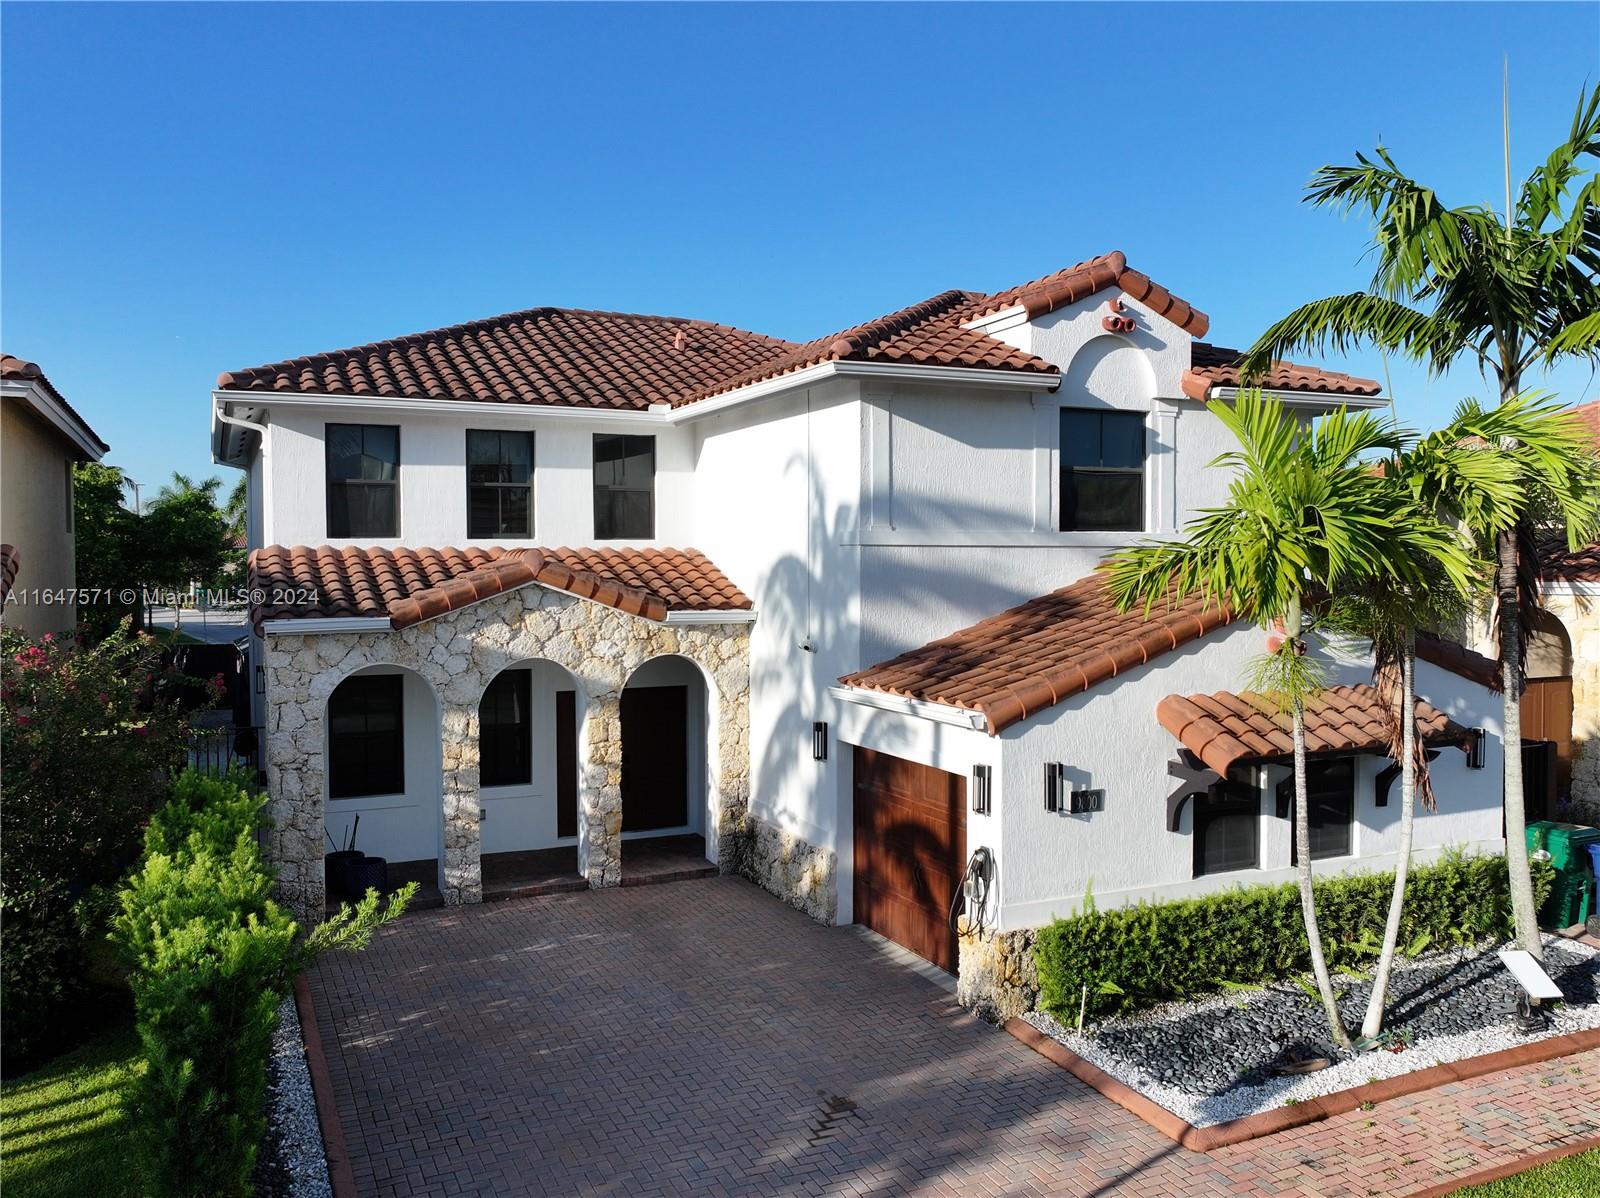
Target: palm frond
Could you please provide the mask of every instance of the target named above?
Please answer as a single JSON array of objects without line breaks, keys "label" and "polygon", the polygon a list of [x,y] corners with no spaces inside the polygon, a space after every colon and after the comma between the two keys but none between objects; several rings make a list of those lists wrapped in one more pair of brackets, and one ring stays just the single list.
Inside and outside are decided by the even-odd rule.
[{"label": "palm frond", "polygon": [[1344,353],[1366,344],[1425,364],[1436,373],[1442,373],[1461,352],[1482,352],[1468,340],[1462,329],[1449,320],[1378,295],[1353,293],[1325,298],[1298,307],[1269,327],[1248,350],[1239,364],[1242,377],[1259,380],[1274,360],[1300,351]]},{"label": "palm frond", "polygon": [[1566,140],[1554,148],[1545,161],[1531,173],[1522,185],[1517,203],[1517,215],[1530,229],[1539,230],[1551,216],[1559,216],[1564,195],[1571,182],[1583,171],[1579,163],[1582,158],[1600,156],[1600,86],[1595,86],[1585,95],[1580,95],[1569,134]]}]

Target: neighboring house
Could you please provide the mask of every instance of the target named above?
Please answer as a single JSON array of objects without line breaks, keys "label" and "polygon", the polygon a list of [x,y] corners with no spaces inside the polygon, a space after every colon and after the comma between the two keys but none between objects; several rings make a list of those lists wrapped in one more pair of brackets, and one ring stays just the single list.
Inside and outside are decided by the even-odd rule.
[{"label": "neighboring house", "polygon": [[99,461],[109,449],[34,363],[0,354],[0,543],[0,579],[5,587],[4,623],[34,637],[75,628],[77,604],[72,592],[75,585],[72,466],[77,462]]},{"label": "neighboring house", "polygon": [[[955,290],[804,345],[700,321],[544,308],[222,375],[213,396],[213,455],[247,471],[261,717],[283,892],[304,911],[323,903],[322,853],[360,814],[360,847],[395,860],[426,860],[450,902],[477,901],[494,855],[571,844],[591,885],[617,884],[635,836],[703,834],[707,853],[825,921],[864,922],[948,969],[957,965],[947,910],[977,849],[988,850],[988,927],[1020,930],[1074,909],[1088,889],[1110,905],[1292,877],[1283,731],[1239,690],[1263,634],[1213,608],[1117,614],[1093,570],[1105,553],[1147,535],[1175,534],[1191,511],[1223,499],[1229,477],[1210,464],[1229,439],[1208,404],[1235,394],[1237,353],[1202,342],[1208,319],[1112,253],[994,295]],[[1324,871],[1391,865],[1398,824],[1366,660],[1341,660],[1337,690],[1312,710],[1314,851]],[[1494,852],[1501,834],[1497,701],[1460,660],[1418,666],[1440,806],[1418,820],[1420,855],[1453,845]],[[1382,405],[1375,382],[1280,363],[1265,383],[1300,413]]]},{"label": "neighboring house", "polygon": [[[1550,747],[1541,755],[1529,754],[1532,787],[1556,799],[1569,798],[1572,805],[1566,814],[1585,823],[1600,824],[1600,542],[1594,542],[1572,553],[1562,544],[1547,554],[1542,563],[1544,612],[1528,651],[1528,685],[1521,707],[1524,739],[1545,742]],[[1600,453],[1600,404],[1599,400],[1572,410],[1588,430],[1596,449]],[[1558,806],[1547,811],[1553,817],[1561,814]]]}]

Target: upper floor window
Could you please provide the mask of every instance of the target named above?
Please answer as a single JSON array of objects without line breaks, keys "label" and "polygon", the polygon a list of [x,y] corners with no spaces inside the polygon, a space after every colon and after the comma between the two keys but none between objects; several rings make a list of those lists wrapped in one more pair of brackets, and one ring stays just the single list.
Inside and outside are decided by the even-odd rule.
[{"label": "upper floor window", "polygon": [[398,469],[399,465],[399,430],[397,426],[379,425],[328,424],[326,428],[328,536],[333,537],[394,537],[399,535]]},{"label": "upper floor window", "polygon": [[1144,526],[1145,416],[1137,413],[1062,408],[1060,416],[1060,501],[1059,528],[1064,531],[1140,531]]},{"label": "upper floor window", "polygon": [[524,431],[467,430],[466,435],[467,474],[468,535],[473,538],[505,536],[526,538],[532,536],[534,433]]},{"label": "upper floor window", "polygon": [[328,700],[328,783],[330,799],[404,793],[403,680],[400,674],[356,675],[340,683]]},{"label": "upper floor window", "polygon": [[652,539],[654,535],[654,511],[655,437],[650,435],[619,435],[597,434],[594,438],[593,486],[595,533],[596,539]]}]

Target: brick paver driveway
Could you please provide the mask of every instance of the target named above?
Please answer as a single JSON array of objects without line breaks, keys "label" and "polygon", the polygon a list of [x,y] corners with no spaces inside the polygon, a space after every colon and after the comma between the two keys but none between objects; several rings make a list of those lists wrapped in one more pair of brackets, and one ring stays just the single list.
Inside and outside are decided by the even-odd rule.
[{"label": "brick paver driveway", "polygon": [[1399,1194],[1596,1132],[1600,1052],[1408,1098],[1208,1156],[1182,1150],[1017,1042],[962,1012],[942,988],[884,959],[858,932],[821,927],[745,882],[718,878],[415,914],[382,933],[366,954],[325,958],[311,980],[359,1192],[374,1195],[533,1194],[1026,1195]]}]

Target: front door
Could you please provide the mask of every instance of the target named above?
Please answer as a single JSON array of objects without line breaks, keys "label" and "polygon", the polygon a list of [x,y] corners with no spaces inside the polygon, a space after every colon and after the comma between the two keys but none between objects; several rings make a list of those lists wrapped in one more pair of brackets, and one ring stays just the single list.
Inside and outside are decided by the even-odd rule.
[{"label": "front door", "polygon": [[623,689],[620,700],[622,745],[621,787],[623,832],[683,827],[688,824],[687,688],[682,686],[648,687],[639,686]]}]

